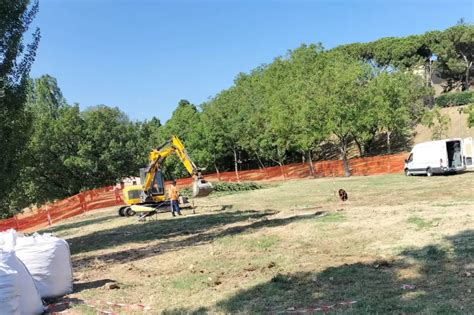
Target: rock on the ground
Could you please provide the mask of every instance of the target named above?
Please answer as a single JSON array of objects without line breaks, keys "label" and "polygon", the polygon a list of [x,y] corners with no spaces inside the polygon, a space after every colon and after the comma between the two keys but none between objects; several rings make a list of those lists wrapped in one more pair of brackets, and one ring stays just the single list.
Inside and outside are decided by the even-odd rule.
[{"label": "rock on the ground", "polygon": [[109,290],[118,289],[120,288],[118,284],[114,282],[110,282],[106,283],[103,287],[104,289]]}]

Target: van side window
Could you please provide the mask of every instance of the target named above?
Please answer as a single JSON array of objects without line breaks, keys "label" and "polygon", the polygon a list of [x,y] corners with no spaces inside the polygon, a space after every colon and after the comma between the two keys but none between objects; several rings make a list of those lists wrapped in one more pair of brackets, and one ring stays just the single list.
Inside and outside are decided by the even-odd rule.
[{"label": "van side window", "polygon": [[408,159],[408,162],[412,162],[413,160],[413,153],[411,153]]}]

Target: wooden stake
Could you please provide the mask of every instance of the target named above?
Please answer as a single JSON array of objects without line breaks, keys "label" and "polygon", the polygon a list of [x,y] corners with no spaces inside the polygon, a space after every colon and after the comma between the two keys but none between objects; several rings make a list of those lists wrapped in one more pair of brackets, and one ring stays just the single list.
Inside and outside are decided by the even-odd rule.
[{"label": "wooden stake", "polygon": [[336,189],[335,178],[334,171],[332,172],[333,184],[333,190],[334,194],[336,197],[337,199],[338,195],[336,193]]}]

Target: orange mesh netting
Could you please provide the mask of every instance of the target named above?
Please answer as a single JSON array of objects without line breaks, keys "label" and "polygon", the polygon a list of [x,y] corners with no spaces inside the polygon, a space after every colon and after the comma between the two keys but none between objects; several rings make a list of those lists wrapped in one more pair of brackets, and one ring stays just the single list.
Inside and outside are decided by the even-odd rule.
[{"label": "orange mesh netting", "polygon": [[[46,204],[30,215],[21,214],[5,220],[0,220],[0,232],[11,228],[21,231],[31,232],[68,218],[93,210],[124,204],[121,195],[121,190],[110,186],[102,188],[86,191],[57,202]],[[263,169],[239,171],[238,175],[234,172],[227,172],[208,174],[204,177],[209,181],[224,181],[235,182],[239,180],[244,181],[267,181],[303,178],[311,176],[309,163],[298,163],[289,165],[270,167]],[[403,172],[406,153],[399,154],[352,159],[348,161],[352,176],[361,176]],[[345,176],[342,160],[322,161],[313,163],[315,177],[338,176]],[[177,186],[182,187],[189,186],[192,182],[192,178],[177,179]]]}]

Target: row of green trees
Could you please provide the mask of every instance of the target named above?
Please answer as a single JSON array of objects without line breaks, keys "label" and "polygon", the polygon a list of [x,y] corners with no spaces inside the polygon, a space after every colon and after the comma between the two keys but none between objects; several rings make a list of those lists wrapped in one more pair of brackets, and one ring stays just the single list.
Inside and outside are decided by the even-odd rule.
[{"label": "row of green trees", "polygon": [[[405,53],[419,44],[409,44],[422,38],[435,38],[431,43],[464,52],[465,38],[472,38],[472,26],[463,24],[447,30],[399,39],[383,39],[373,43],[348,45],[325,51],[321,45],[303,45],[268,64],[237,76],[234,85],[218,94],[207,102],[198,106],[184,100],[179,103],[171,118],[163,126],[157,117],[144,121],[132,121],[117,108],[101,105],[81,111],[78,104],[67,104],[54,77],[45,75],[34,80],[27,78],[39,39],[39,31],[33,32],[33,38],[27,46],[22,39],[38,9],[38,3],[21,0],[5,2],[0,21],[0,70],[2,86],[0,118],[2,122],[0,130],[1,151],[0,215],[7,216],[26,206],[65,197],[83,190],[112,184],[124,176],[138,175],[138,169],[146,164],[149,150],[161,144],[175,134],[183,139],[194,160],[208,171],[235,170],[283,164],[296,161],[332,158],[341,158],[344,162],[346,174],[350,175],[347,160],[350,154],[368,155],[404,149],[409,143],[411,127],[420,121],[425,111],[427,101],[433,94],[432,89],[421,76],[413,74],[413,69],[426,64],[426,57],[437,53],[437,59],[430,58],[430,69],[443,69],[445,62],[452,70],[454,63],[446,60],[438,49],[426,44],[410,55]],[[174,156],[166,161],[164,169],[166,177],[178,177],[186,175],[184,169]],[[463,31],[463,36],[442,35]],[[465,54],[458,54],[457,61],[464,60]],[[428,46],[432,54],[424,53]]]},{"label": "row of green trees", "polygon": [[419,78],[410,73],[381,71],[369,64],[335,51],[324,51],[320,45],[301,46],[288,54],[285,58],[278,58],[270,65],[258,68],[250,74],[240,74],[233,87],[222,92],[202,107],[201,121],[209,142],[207,152],[211,153],[206,164],[215,163],[222,159],[233,158],[235,170],[243,151],[245,156],[258,160],[263,167],[262,159],[273,162],[280,165],[303,156],[311,161],[315,157],[324,157],[327,144],[335,144],[346,167],[346,174],[350,175],[347,165],[348,150],[352,143],[356,144],[360,155],[370,154],[375,151],[374,145],[383,133],[388,153],[392,151],[392,135],[407,136],[412,124],[418,120],[423,109],[423,98],[432,92],[421,84]]},{"label": "row of green trees", "polygon": [[[169,121],[162,125],[156,117],[144,122],[130,121],[126,115],[117,108],[100,105],[81,111],[78,104],[67,104],[55,79],[47,75],[28,82],[25,114],[30,118],[30,124],[25,131],[28,135],[21,153],[22,159],[16,179],[11,185],[3,204],[12,213],[31,204],[38,204],[72,195],[82,190],[109,185],[123,177],[137,175],[139,168],[145,166],[149,150],[161,144],[175,134],[182,138],[195,161],[209,171],[219,171],[234,168],[236,172],[245,164],[249,167],[280,165],[305,158],[311,161],[324,155],[323,148],[330,146],[337,148],[349,174],[347,160],[349,147],[356,142],[360,155],[370,154],[377,137],[383,135],[390,153],[392,135],[408,136],[411,124],[419,118],[423,108],[423,97],[431,93],[414,75],[400,72],[381,72],[363,61],[351,60],[339,53],[325,52],[320,45],[301,47],[267,66],[258,68],[250,74],[240,74],[233,87],[222,92],[199,109],[187,101],[181,101]],[[164,169],[166,177],[177,177],[187,175],[176,157],[172,157],[166,163]]]}]

